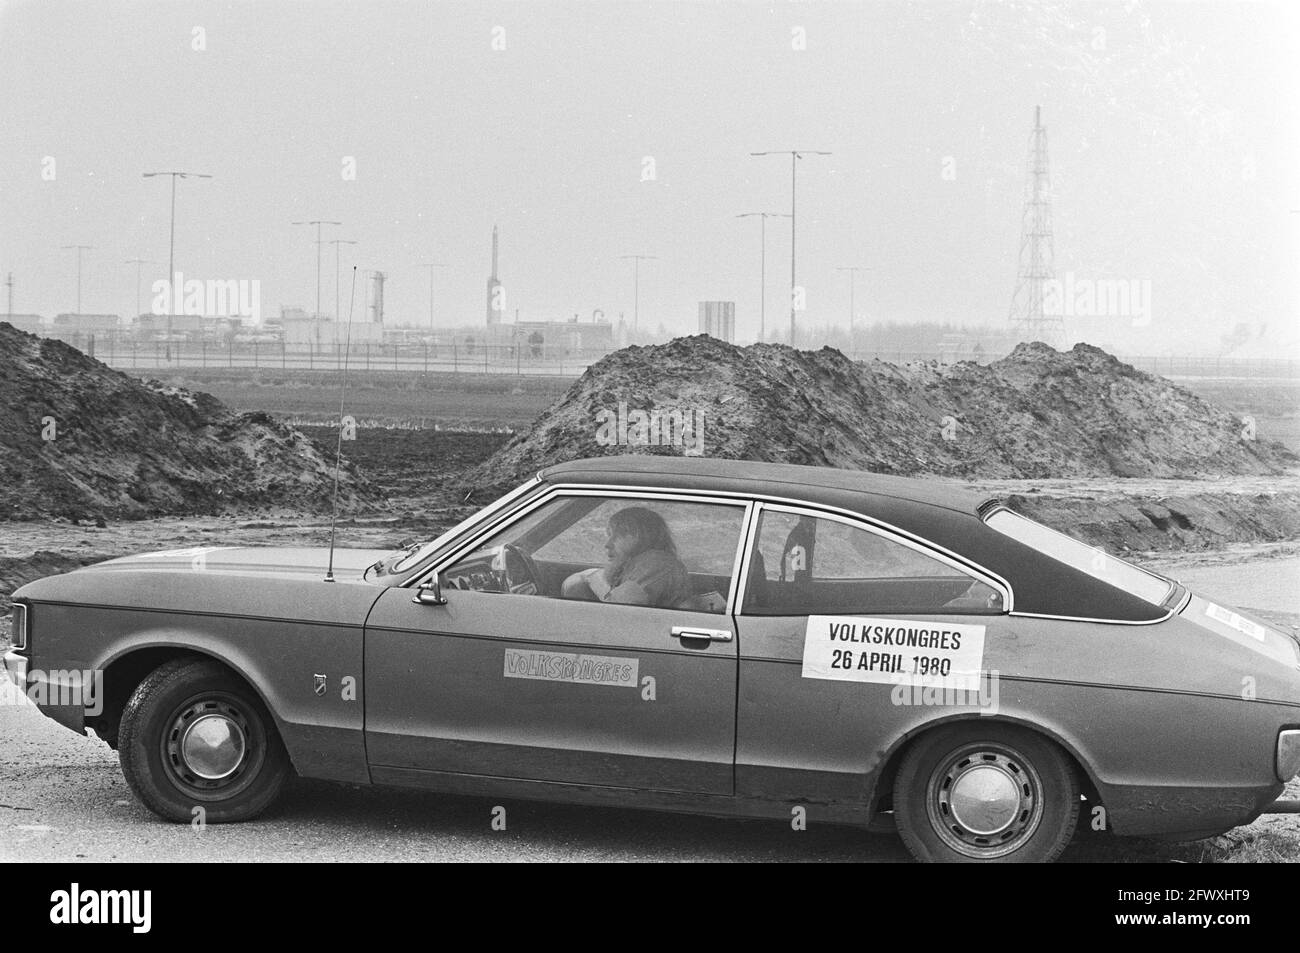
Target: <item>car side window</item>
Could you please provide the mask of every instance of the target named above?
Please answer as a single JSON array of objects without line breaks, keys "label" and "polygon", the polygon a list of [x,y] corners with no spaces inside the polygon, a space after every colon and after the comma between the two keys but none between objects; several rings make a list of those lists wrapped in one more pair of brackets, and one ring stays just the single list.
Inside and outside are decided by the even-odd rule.
[{"label": "car side window", "polygon": [[498,532],[439,575],[444,590],[463,589],[724,613],[745,512],[743,505],[634,497],[576,495],[557,497]]},{"label": "car side window", "polygon": [[988,584],[932,555],[852,523],[787,510],[763,508],[754,544],[742,612],[752,615],[776,615],[912,613],[944,614],[999,613],[1004,609],[1001,594]]}]

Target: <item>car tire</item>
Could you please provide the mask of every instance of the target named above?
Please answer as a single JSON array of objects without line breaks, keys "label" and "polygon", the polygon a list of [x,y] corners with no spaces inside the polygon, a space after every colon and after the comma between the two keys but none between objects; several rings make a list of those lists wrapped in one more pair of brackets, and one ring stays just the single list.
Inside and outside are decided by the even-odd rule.
[{"label": "car tire", "polygon": [[921,862],[1041,863],[1056,860],[1075,833],[1079,808],[1079,785],[1070,761],[1053,743],[1026,729],[1001,724],[962,723],[923,734],[909,747],[894,781],[893,806],[899,832],[910,852]]},{"label": "car tire", "polygon": [[290,771],[289,759],[273,722],[259,698],[241,679],[216,661],[192,658],[169,661],[145,677],[126,702],[119,731],[119,759],[127,782],[139,800],[164,819],[181,822],[230,823],[255,818],[273,803]]}]

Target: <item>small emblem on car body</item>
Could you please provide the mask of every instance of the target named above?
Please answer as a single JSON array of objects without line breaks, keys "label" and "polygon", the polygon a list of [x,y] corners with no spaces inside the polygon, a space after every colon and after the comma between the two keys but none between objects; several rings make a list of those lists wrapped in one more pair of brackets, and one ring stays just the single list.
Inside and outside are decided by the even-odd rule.
[{"label": "small emblem on car body", "polygon": [[314,674],[313,678],[314,684],[313,689],[315,695],[322,696],[326,693],[327,687],[327,676],[323,674]]}]

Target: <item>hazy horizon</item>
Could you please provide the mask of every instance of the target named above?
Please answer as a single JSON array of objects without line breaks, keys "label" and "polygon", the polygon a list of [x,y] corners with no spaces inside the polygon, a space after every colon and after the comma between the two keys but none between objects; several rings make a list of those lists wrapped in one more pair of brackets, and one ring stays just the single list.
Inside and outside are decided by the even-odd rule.
[{"label": "hazy horizon", "polygon": [[[49,315],[75,310],[75,253],[60,246],[86,243],[82,312],[134,314],[137,256],[164,263],[145,268],[144,310],[168,257],[169,183],[140,173],[181,168],[215,176],[177,185],[176,268],[190,278],[260,280],[264,316],[284,305],[316,308],[315,232],[293,220],[341,219],[324,237],[358,241],[341,249],[345,313],[350,268],[385,270],[388,323],[427,323],[430,260],[448,264],[435,275],[435,325],[444,328],[483,320],[492,226],[499,225],[507,318],[632,317],[634,253],[659,257],[641,264],[640,323],[693,333],[698,300],[735,300],[738,341],[752,341],[758,327],[759,223],[737,213],[790,210],[790,159],[748,153],[797,147],[834,153],[803,159],[799,171],[798,283],[808,289],[804,325],[848,325],[849,279],[837,267],[864,266],[856,291],[858,320],[1004,325],[1015,286],[1028,141],[1035,106],[1042,105],[1052,165],[1057,275],[1150,283],[1150,320],[1099,319],[1088,336],[1150,350],[1199,350],[1243,322],[1266,323],[1288,338],[1300,312],[1300,152],[1297,148],[1297,15],[1291,6],[1222,4],[748,3],[74,3],[54,1],[0,5],[0,115],[8,144],[0,152],[0,275],[14,273],[14,312]],[[768,220],[767,327],[788,325],[789,221]],[[324,249],[321,309],[334,311],[334,247]]]}]

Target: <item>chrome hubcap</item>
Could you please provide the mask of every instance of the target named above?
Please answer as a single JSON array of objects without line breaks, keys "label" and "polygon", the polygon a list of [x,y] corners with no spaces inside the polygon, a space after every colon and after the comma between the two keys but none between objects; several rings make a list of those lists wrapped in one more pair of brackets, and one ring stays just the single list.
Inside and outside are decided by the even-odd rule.
[{"label": "chrome hubcap", "polygon": [[233,774],[243,760],[246,749],[246,742],[243,730],[236,722],[220,713],[208,713],[197,718],[185,728],[180,744],[180,753],[186,765],[195,775],[206,780],[220,780]]},{"label": "chrome hubcap", "polygon": [[967,745],[950,755],[933,774],[928,788],[927,807],[933,828],[950,847],[964,855],[985,859],[1002,856],[1014,851],[1037,830],[1043,811],[1041,783],[1033,767],[1014,750],[991,744]]},{"label": "chrome hubcap", "polygon": [[264,756],[258,731],[247,712],[237,700],[225,695],[213,695],[188,702],[176,711],[162,739],[163,763],[174,783],[189,796],[204,800],[228,797],[252,783]]},{"label": "chrome hubcap", "polygon": [[1006,829],[1015,820],[1019,806],[1020,793],[1016,780],[999,766],[977,764],[956,776],[949,792],[948,803],[954,818],[959,825],[977,835],[994,835]]}]

